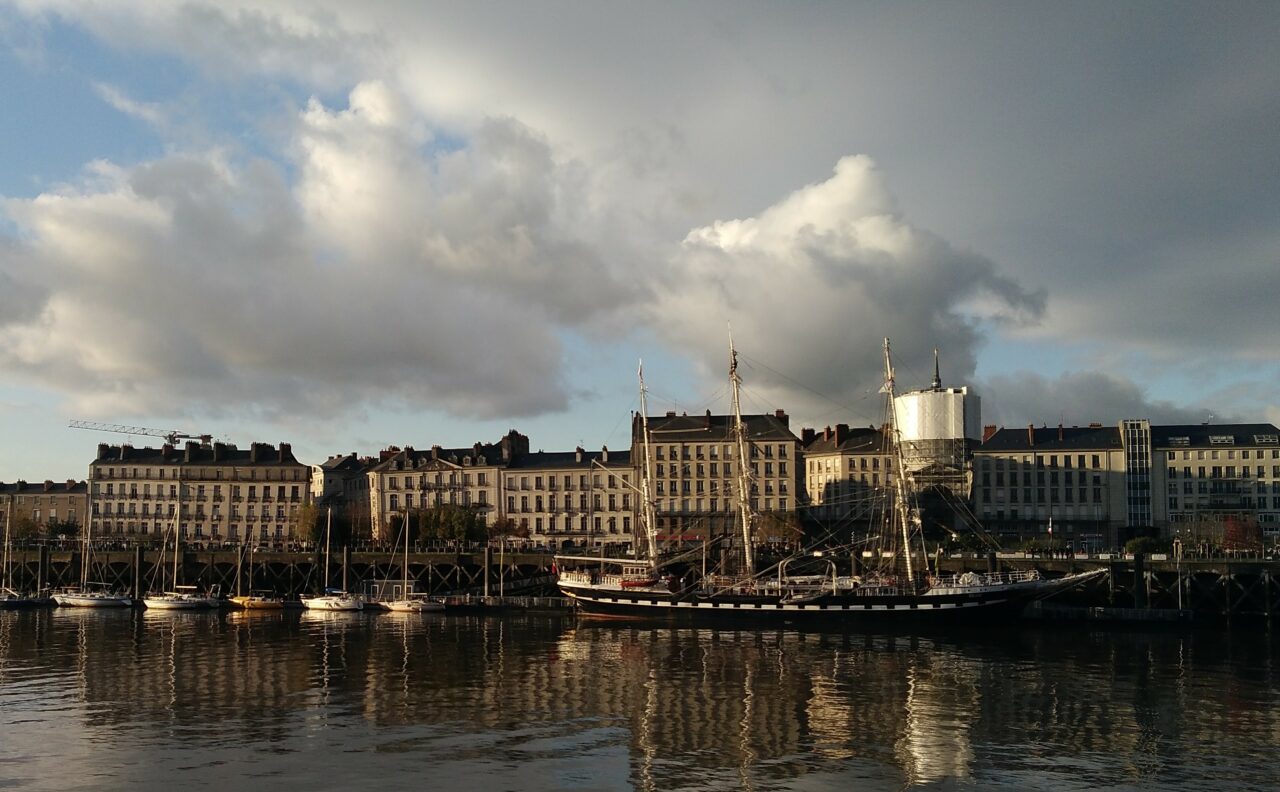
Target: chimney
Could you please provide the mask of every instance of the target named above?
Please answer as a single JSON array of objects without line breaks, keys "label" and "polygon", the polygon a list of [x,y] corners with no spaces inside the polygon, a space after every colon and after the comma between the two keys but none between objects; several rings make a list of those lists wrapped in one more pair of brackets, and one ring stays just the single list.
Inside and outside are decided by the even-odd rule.
[{"label": "chimney", "polygon": [[997,431],[997,425],[984,425],[982,437],[982,442],[985,443],[995,435]]},{"label": "chimney", "polygon": [[442,450],[441,446],[437,445],[433,445],[431,448],[431,460],[438,460],[440,457],[440,453]]},{"label": "chimney", "polygon": [[710,428],[712,421],[712,414],[710,409],[707,409],[705,413],[705,427]]},{"label": "chimney", "polygon": [[53,482],[50,480],[45,480],[43,483],[43,490],[48,493],[53,487]]},{"label": "chimney", "polygon": [[786,412],[782,409],[775,409],[775,417],[785,426],[789,427],[789,417]]},{"label": "chimney", "polygon": [[676,417],[676,412],[673,410],[669,410],[665,413],[667,418],[672,418]]},{"label": "chimney", "polygon": [[832,430],[830,426],[825,426],[823,434],[824,440],[830,441],[832,434]]},{"label": "chimney", "polygon": [[102,443],[98,445],[97,459],[102,460],[106,459],[110,448],[108,444]]},{"label": "chimney", "polygon": [[1029,424],[1027,428],[1028,446],[1033,448],[1035,444],[1034,429],[1034,425]]},{"label": "chimney", "polygon": [[[194,441],[189,441],[185,443],[184,458],[185,462],[191,462],[195,451],[199,448],[199,444]],[[254,452],[252,456],[252,461],[256,461],[256,444],[254,444]]]},{"label": "chimney", "polygon": [[219,462],[223,460],[225,456],[225,445],[219,442],[213,444],[213,462]]},{"label": "chimney", "polygon": [[575,463],[581,463],[584,451],[584,450],[581,446],[577,446],[575,450]]},{"label": "chimney", "polygon": [[802,428],[801,435],[801,441],[803,445],[807,446],[813,442],[816,437],[816,429],[805,427],[807,428]]},{"label": "chimney", "polygon": [[66,480],[66,485],[69,490],[74,488],[77,482],[73,479]]},{"label": "chimney", "polygon": [[1064,428],[1062,423],[1060,422],[1058,426],[1058,441],[1063,443],[1064,439]]},{"label": "chimney", "polygon": [[849,426],[846,424],[837,424],[835,438],[837,446],[841,444],[849,437]]},{"label": "chimney", "polygon": [[602,452],[601,463],[608,463],[608,451],[607,446],[602,446]]},{"label": "chimney", "polygon": [[1102,429],[1102,424],[1098,422],[1092,422],[1088,425],[1090,429]]},{"label": "chimney", "polygon": [[292,461],[291,444],[283,442],[279,444],[279,461],[283,463],[288,461]]}]

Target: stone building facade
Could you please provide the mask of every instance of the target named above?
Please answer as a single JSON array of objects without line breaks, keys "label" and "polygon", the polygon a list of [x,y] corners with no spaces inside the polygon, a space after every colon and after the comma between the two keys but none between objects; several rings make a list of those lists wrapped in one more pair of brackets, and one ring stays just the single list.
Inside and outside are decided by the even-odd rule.
[{"label": "stone building facade", "polygon": [[0,531],[7,527],[14,529],[24,522],[43,536],[48,534],[47,528],[50,524],[75,523],[82,530],[90,510],[87,482],[70,480],[56,482],[47,480],[40,483],[30,483],[20,480],[10,484],[0,482]]},{"label": "stone building facade", "polygon": [[189,541],[257,541],[275,545],[293,540],[297,509],[310,500],[310,468],[294,459],[290,445],[254,443],[246,450],[224,443],[203,444],[192,441],[179,448],[166,444],[160,448],[101,445],[88,473],[93,536],[159,540],[179,521],[182,536]]}]

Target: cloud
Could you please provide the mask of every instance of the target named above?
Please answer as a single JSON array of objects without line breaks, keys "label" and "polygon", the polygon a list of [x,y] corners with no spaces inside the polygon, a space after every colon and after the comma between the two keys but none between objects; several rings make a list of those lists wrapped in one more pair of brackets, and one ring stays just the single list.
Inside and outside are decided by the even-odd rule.
[{"label": "cloud", "polygon": [[882,337],[889,337],[900,360],[912,361],[922,375],[933,346],[942,346],[952,375],[962,379],[973,372],[980,338],[976,319],[961,307],[980,296],[1005,313],[1031,322],[1043,312],[1044,295],[1026,291],[983,257],[957,249],[935,235],[915,227],[899,211],[881,172],[867,156],[842,157],[828,180],[801,188],[751,218],[721,221],[690,231],[674,256],[655,305],[655,326],[673,345],[697,355],[708,377],[724,376],[725,323],[732,320],[738,348],[746,356],[784,366],[786,377],[762,368],[746,383],[766,408],[788,406],[803,419],[819,422],[838,404],[855,404],[865,420],[878,420],[878,399],[866,399],[882,384]]},{"label": "cloud", "polygon": [[158,104],[142,102],[130,98],[124,91],[117,87],[106,83],[99,82],[94,84],[95,89],[101,98],[114,108],[124,114],[138,119],[156,127],[164,127],[166,123],[165,115]]},{"label": "cloud", "polygon": [[6,312],[0,331],[0,369],[71,395],[74,409],[88,416],[210,411],[235,403],[267,417],[301,410],[328,415],[368,402],[434,408],[469,417],[519,416],[559,410],[567,405],[560,332],[591,325],[596,314],[617,309],[632,293],[594,250],[561,223],[561,202],[581,200],[544,142],[509,118],[488,121],[460,148],[432,148],[432,134],[394,92],[375,82],[353,89],[348,108],[333,111],[314,100],[298,118],[291,148],[297,179],[291,186],[283,169],[261,159],[241,163],[220,150],[173,155],[127,168],[99,162],[88,168],[81,183],[3,205],[19,236],[0,247],[0,278],[28,296]]},{"label": "cloud", "polygon": [[1221,423],[1260,420],[1260,416],[1252,416],[1246,419],[1226,411],[1215,412],[1210,408],[1179,405],[1149,396],[1144,389],[1128,379],[1103,373],[1086,371],[1068,372],[1054,379],[1026,371],[993,377],[977,387],[982,396],[983,423],[1002,426],[1051,425],[1083,426],[1096,421],[1109,426],[1129,418],[1147,418],[1154,424],[1199,424],[1211,419]]}]

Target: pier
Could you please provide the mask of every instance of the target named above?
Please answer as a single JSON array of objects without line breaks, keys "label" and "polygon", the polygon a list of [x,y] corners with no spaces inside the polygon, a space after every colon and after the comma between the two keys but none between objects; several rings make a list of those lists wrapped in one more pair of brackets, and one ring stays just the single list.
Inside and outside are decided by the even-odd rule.
[{"label": "pier", "polygon": [[[1102,567],[1108,573],[1086,587],[1054,600],[1054,604],[1133,611],[1182,611],[1201,619],[1270,619],[1280,613],[1280,560],[1260,558],[1182,558],[1106,555],[1045,558],[1022,553],[950,556],[937,561],[942,573],[1036,570],[1049,578]],[[367,582],[402,579],[401,558],[389,552],[345,549],[332,555],[329,579],[323,582],[323,554],[313,551],[249,551],[243,547],[184,551],[180,566],[182,581],[207,589],[218,587],[224,593],[265,589],[290,598],[329,586],[362,592]],[[418,552],[409,554],[409,578],[419,592],[455,598],[472,605],[507,603],[509,607],[532,606],[554,592],[553,555],[543,552],[474,548],[461,551]],[[12,554],[14,580],[19,589],[60,588],[79,582],[81,551],[42,546],[15,549]],[[91,579],[139,596],[147,591],[163,557],[161,549],[135,547],[94,551]]]},{"label": "pier", "polygon": [[[312,551],[249,551],[243,547],[184,551],[178,569],[183,582],[208,590],[217,587],[224,593],[265,589],[289,598],[331,587],[363,592],[367,582],[403,579],[403,557],[387,551],[354,551],[347,547],[331,556],[328,580],[324,580],[324,554]],[[538,594],[552,588],[552,555],[481,548],[467,551],[410,553],[408,565],[409,579],[418,592],[426,594],[489,597]],[[172,555],[165,557],[161,549],[137,547],[93,551],[90,579],[139,597],[150,588],[159,566],[172,563]],[[62,588],[79,583],[82,551],[40,547],[13,550],[12,558],[15,586],[21,589]]]}]

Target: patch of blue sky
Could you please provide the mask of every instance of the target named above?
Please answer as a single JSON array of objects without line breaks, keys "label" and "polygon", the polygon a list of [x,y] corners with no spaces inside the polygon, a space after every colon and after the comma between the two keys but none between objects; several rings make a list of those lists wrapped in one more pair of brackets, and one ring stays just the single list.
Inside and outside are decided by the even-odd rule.
[{"label": "patch of blue sky", "polygon": [[[30,197],[57,183],[74,181],[87,162],[102,159],[126,166],[154,159],[173,148],[215,146],[230,148],[234,156],[275,160],[292,179],[291,164],[282,156],[292,120],[312,96],[330,106],[346,106],[346,89],[319,91],[291,79],[251,80],[238,76],[217,77],[171,54],[113,49],[77,27],[54,20],[41,29],[41,56],[32,57],[12,47],[0,49],[0,101],[9,110],[0,116],[0,134],[23,147],[19,156],[0,158],[0,194],[12,197]],[[167,120],[162,129],[115,107],[102,95],[100,86],[109,86],[131,101],[157,109]],[[452,148],[462,145],[461,141],[443,137],[432,145]]]},{"label": "patch of blue sky", "polygon": [[0,194],[12,197],[29,197],[48,189],[51,185],[74,180],[85,164],[98,158],[127,163],[153,158],[164,151],[164,143],[145,122],[122,113],[103,100],[96,86],[101,83],[120,86],[140,100],[176,91],[185,78],[180,65],[166,59],[124,54],[104,48],[96,39],[73,27],[54,22],[44,31],[42,55],[33,59],[11,48],[0,49],[0,103],[7,109],[0,117],[0,136],[9,141],[11,156],[0,158]]}]

